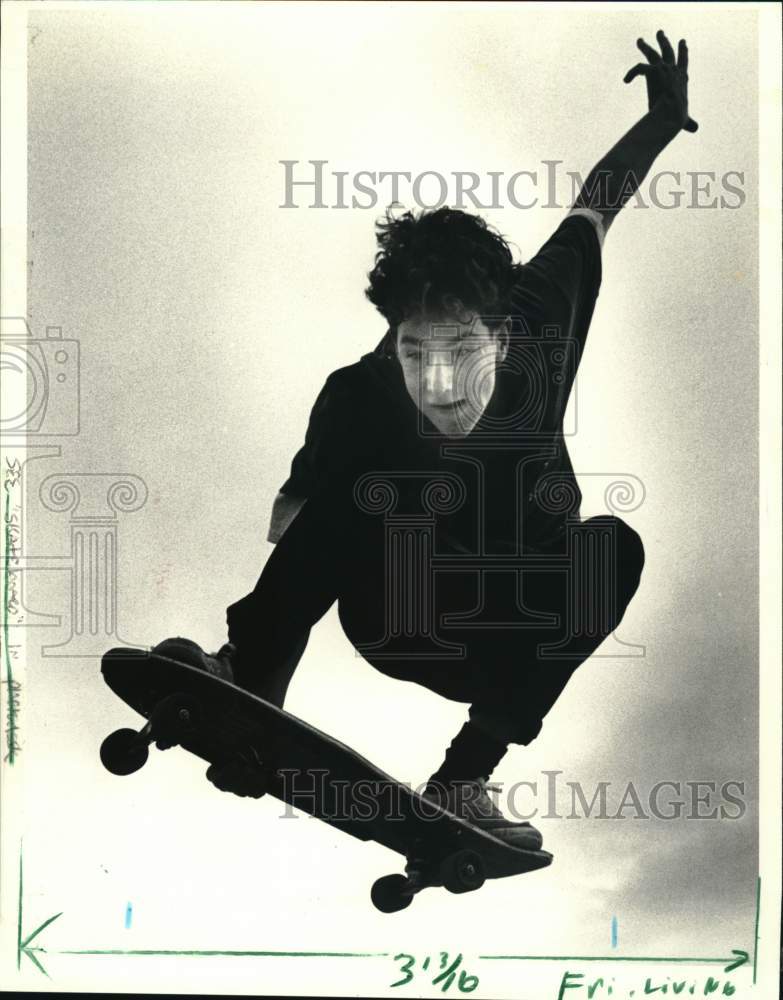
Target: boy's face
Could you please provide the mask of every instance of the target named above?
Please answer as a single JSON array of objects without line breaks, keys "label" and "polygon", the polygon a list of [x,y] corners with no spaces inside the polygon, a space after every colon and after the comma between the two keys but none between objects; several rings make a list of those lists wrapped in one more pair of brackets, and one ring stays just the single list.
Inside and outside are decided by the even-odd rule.
[{"label": "boy's face", "polygon": [[417,407],[442,434],[452,437],[464,437],[473,429],[486,408],[494,390],[497,365],[505,358],[508,348],[508,323],[503,323],[492,331],[475,315],[461,318],[419,316],[407,319],[398,325],[396,347],[407,390]]}]

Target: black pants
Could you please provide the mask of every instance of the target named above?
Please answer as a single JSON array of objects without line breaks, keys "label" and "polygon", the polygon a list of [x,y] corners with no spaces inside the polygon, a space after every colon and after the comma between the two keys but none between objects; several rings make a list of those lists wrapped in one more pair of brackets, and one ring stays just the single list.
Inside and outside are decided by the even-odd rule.
[{"label": "black pants", "polygon": [[253,591],[227,609],[228,637],[239,649],[238,683],[280,705],[315,624],[337,599],[340,620],[347,637],[366,660],[388,676],[418,683],[447,698],[471,704],[470,715],[476,724],[507,742],[527,744],[539,734],[543,720],[576,669],[618,625],[638,585],[645,560],[640,536],[616,516],[599,517],[569,525],[559,542],[542,552],[529,552],[521,559],[506,551],[479,560],[455,548],[439,546],[430,525],[394,524],[355,506],[349,493],[309,499],[271,554]]}]

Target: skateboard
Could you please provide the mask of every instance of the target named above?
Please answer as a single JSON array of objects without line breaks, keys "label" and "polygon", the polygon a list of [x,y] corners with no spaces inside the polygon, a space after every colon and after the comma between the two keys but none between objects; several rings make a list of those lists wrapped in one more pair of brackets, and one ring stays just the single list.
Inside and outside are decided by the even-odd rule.
[{"label": "skateboard", "polygon": [[130,775],[146,764],[151,743],[164,750],[176,745],[218,767],[238,760],[251,763],[254,797],[268,794],[323,821],[360,840],[376,842],[406,857],[405,874],[385,875],[373,884],[370,897],[378,910],[388,913],[406,908],[418,892],[427,887],[442,887],[455,894],[479,889],[487,879],[502,878],[546,867],[553,861],[550,852],[522,850],[459,818],[389,776],[349,747],[284,710],[224,680],[189,665],[140,649],[113,648],[102,656],[101,674],[112,691],[147,720],[141,731],[123,728],[111,733],[101,744],[100,757],[105,767],[114,775]]}]

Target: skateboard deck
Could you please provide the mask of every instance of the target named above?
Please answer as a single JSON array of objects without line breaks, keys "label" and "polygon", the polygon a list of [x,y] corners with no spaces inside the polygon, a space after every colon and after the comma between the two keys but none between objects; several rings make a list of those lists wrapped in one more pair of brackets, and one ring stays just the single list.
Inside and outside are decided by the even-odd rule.
[{"label": "skateboard deck", "polygon": [[293,715],[236,686],[192,666],[143,650],[113,647],[102,658],[102,675],[110,689],[148,721],[139,733],[125,728],[109,735],[101,747],[101,760],[113,774],[130,774],[145,764],[151,742],[163,749],[177,745],[213,765],[223,765],[235,760],[251,761],[258,777],[257,794],[267,793],[363,841],[372,840],[407,858],[406,875],[386,876],[373,885],[372,900],[384,912],[405,908],[420,889],[439,885],[457,893],[479,888],[485,878],[501,878],[545,867],[553,861],[550,852],[522,850],[453,815],[396,780],[344,744]]}]

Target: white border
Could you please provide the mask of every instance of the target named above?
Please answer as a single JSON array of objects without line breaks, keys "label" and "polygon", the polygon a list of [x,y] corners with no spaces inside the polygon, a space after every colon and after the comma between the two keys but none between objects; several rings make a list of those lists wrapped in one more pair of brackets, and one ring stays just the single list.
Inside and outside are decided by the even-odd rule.
[{"label": "white border", "polygon": [[781,831],[781,600],[781,490],[780,467],[781,445],[781,127],[781,5],[765,3],[759,10],[759,336],[759,676],[759,870],[762,880],[758,940],[757,983],[764,997],[778,997],[780,967]]},{"label": "white border", "polygon": [[[757,991],[764,999],[778,997],[781,881],[781,705],[783,698],[780,664],[782,645],[781,614],[781,376],[781,165],[781,6],[774,2],[751,3],[699,3],[706,16],[711,9],[757,10],[759,17],[759,386],[759,541],[760,545],[759,684],[759,869],[762,874],[760,918],[758,932]],[[2,273],[0,277],[0,312],[4,315],[27,316],[27,64],[27,14],[30,9],[41,9],[44,3],[4,0],[2,7],[1,71],[2,83],[0,168],[2,172]],[[23,773],[21,759],[14,770],[1,766],[0,907],[0,950],[7,957],[15,952],[19,837],[23,827]],[[139,0],[133,5],[142,17],[148,7],[176,9],[190,0]],[[46,0],[47,10],[85,10],[85,2]],[[200,0],[197,7],[248,8],[247,2]],[[129,9],[128,0],[91,0],[90,7]],[[639,12],[642,5],[634,3],[603,3],[604,8]],[[546,7],[584,8],[584,3],[546,3]],[[656,10],[682,9],[682,3],[658,3]],[[5,732],[5,701],[0,702],[0,719]]]}]

